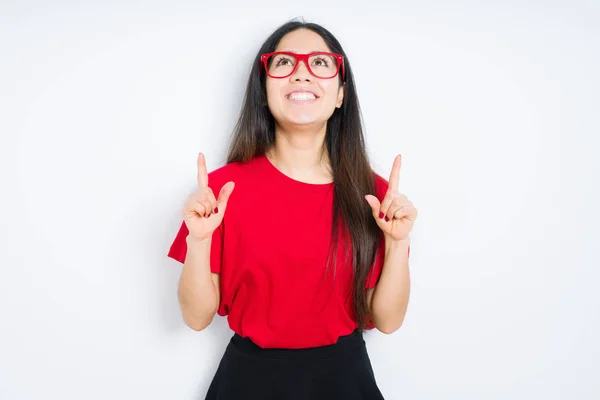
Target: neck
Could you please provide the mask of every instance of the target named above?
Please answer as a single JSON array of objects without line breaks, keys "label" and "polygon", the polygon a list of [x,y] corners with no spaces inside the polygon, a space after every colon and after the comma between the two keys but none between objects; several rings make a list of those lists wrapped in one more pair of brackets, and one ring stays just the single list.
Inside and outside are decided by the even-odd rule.
[{"label": "neck", "polygon": [[269,159],[280,171],[294,179],[309,183],[330,183],[333,179],[328,154],[325,144],[326,125],[316,129],[308,129],[296,130],[284,129],[278,126],[275,133],[275,144],[265,153]]}]

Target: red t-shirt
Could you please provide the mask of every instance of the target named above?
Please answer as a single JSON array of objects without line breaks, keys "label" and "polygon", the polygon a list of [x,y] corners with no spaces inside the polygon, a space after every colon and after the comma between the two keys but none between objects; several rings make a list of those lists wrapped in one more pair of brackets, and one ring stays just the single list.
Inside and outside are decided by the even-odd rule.
[{"label": "red t-shirt", "polygon": [[[213,234],[210,255],[211,272],[220,274],[221,301],[217,313],[228,318],[230,329],[244,337],[248,337],[262,348],[305,348],[334,344],[340,335],[348,335],[358,326],[352,308],[353,274],[351,264],[338,255],[334,280],[331,268],[325,269],[329,248],[332,222],[333,184],[309,184],[292,179],[277,169],[264,154],[246,163],[230,163],[209,173],[209,185],[217,198],[222,186],[229,181],[235,182],[235,188],[229,200],[223,221]],[[185,259],[187,228],[184,221],[167,255],[183,263]],[[379,278],[384,260],[384,241],[381,240],[367,287],[374,287]],[[386,181],[375,173],[376,180],[376,196],[382,201],[388,186]]]}]

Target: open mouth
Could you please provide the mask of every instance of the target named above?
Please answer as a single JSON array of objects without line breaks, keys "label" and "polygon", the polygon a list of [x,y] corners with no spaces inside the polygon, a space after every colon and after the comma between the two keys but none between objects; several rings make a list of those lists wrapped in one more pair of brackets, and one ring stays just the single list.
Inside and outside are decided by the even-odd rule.
[{"label": "open mouth", "polygon": [[317,99],[319,97],[314,94],[315,93],[307,92],[293,92],[286,96],[288,100],[299,101],[312,101]]}]

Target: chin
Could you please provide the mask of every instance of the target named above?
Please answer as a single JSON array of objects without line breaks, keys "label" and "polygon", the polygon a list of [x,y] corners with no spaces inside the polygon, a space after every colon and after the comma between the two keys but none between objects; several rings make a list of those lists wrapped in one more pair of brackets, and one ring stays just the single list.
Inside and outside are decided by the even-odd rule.
[{"label": "chin", "polygon": [[298,117],[288,118],[289,123],[296,125],[310,125],[322,123],[325,122],[311,116],[296,116]]},{"label": "chin", "polygon": [[320,113],[310,112],[307,110],[302,111],[296,110],[278,110],[281,112],[273,113],[272,114],[276,121],[280,121],[280,125],[304,126],[315,125],[320,126],[326,123],[330,115],[324,115]]},{"label": "chin", "polygon": [[305,113],[291,112],[286,114],[282,120],[289,124],[298,125],[321,125],[326,123],[328,118],[327,116],[320,115],[316,115],[313,113]]}]

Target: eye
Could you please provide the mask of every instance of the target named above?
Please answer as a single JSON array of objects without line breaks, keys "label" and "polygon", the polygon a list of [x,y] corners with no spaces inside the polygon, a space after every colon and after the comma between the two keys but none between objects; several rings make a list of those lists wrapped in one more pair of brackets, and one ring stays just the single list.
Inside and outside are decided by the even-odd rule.
[{"label": "eye", "polygon": [[275,64],[276,66],[280,66],[293,65],[292,60],[289,58],[285,56],[280,56],[275,60]]},{"label": "eye", "polygon": [[316,66],[323,66],[327,67],[329,64],[327,58],[322,56],[318,56],[313,60],[313,64]]}]

